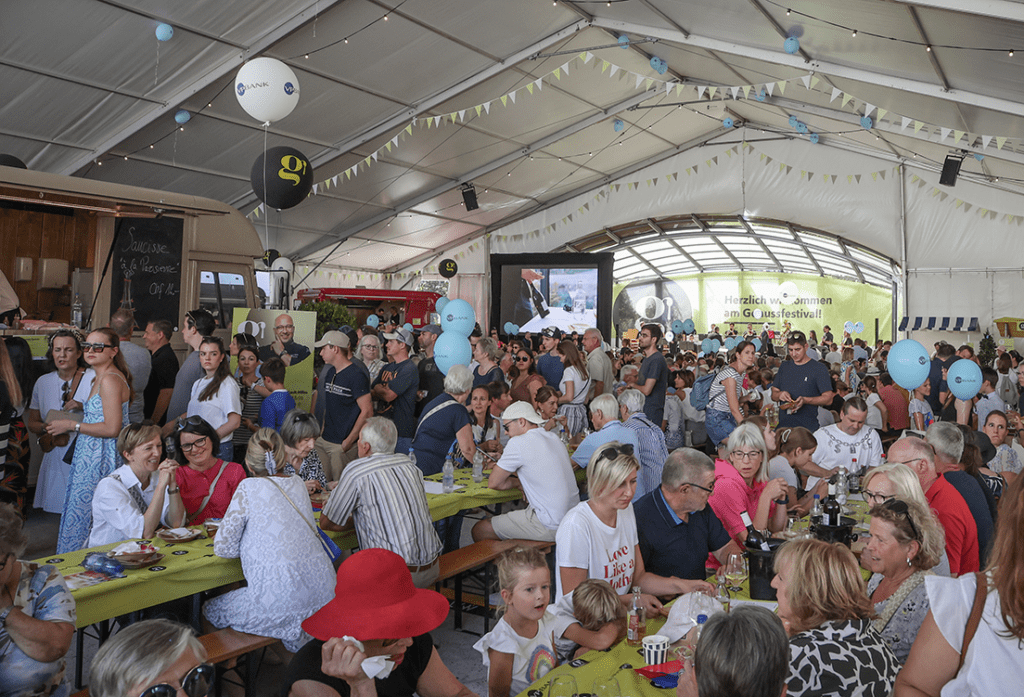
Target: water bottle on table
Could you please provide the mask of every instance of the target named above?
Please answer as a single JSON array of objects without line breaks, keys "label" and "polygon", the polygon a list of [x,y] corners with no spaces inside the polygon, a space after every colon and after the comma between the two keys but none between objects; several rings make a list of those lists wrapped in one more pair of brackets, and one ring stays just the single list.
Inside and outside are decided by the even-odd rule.
[{"label": "water bottle on table", "polygon": [[454,463],[452,457],[449,455],[445,460],[442,471],[442,487],[443,493],[449,494],[454,492],[455,488],[454,479]]}]

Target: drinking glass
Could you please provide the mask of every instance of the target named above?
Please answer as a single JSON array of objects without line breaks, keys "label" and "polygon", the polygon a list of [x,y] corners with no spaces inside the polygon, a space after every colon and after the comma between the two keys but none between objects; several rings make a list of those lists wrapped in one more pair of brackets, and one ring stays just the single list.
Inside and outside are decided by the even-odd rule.
[{"label": "drinking glass", "polygon": [[572,676],[566,675],[561,675],[554,678],[549,685],[548,697],[575,697],[578,693],[575,680]]},{"label": "drinking glass", "polygon": [[594,681],[592,691],[593,697],[623,697],[621,688],[615,676],[602,679],[600,678]]},{"label": "drinking glass", "polygon": [[742,590],[739,584],[743,583],[748,576],[745,556],[741,554],[731,554],[726,562],[725,573],[727,581],[732,584],[729,589],[733,592],[738,592]]}]

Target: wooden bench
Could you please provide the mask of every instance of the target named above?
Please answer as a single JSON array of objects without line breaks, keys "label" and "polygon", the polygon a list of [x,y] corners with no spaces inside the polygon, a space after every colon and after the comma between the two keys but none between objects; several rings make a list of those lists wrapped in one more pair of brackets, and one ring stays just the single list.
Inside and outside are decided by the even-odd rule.
[{"label": "wooden bench", "polygon": [[[491,567],[495,559],[507,550],[517,547],[534,547],[546,554],[554,547],[554,542],[549,542],[518,539],[508,540],[483,540],[472,544],[441,556],[439,562],[439,576],[434,586],[446,596],[454,600],[455,612],[454,625],[455,631],[462,631],[462,607],[464,602],[481,607],[484,620],[484,633],[489,632],[491,607],[489,599],[489,593],[492,577]],[[484,594],[480,595],[463,595],[463,580],[468,573],[483,567]],[[441,587],[441,583],[454,578],[455,585],[454,590]]]},{"label": "wooden bench", "polygon": [[[228,669],[222,668],[220,664],[245,656],[245,666],[244,684],[239,683],[244,689],[246,695],[255,694],[256,686],[256,675],[260,664],[256,652],[279,642],[279,639],[239,632],[230,628],[225,628],[197,638],[207,652],[206,662],[215,666],[217,670],[216,694],[220,695],[220,681],[225,670],[233,670],[241,676],[236,666]],[[89,692],[87,688],[76,693],[71,697],[88,697]]]}]

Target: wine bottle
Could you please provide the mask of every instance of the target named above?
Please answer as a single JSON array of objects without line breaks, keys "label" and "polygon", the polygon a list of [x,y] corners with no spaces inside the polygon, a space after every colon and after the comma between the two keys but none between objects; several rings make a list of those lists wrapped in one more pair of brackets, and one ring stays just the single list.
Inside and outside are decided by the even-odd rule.
[{"label": "wine bottle", "polygon": [[550,313],[547,303],[540,291],[531,282],[530,286],[532,299],[536,309],[541,318],[546,318]]},{"label": "wine bottle", "polygon": [[759,549],[766,552],[770,551],[769,545],[762,533],[754,528],[752,521],[747,511],[743,510],[740,515],[748,533],[745,544],[748,549]]},{"label": "wine bottle", "polygon": [[826,526],[839,526],[841,523],[841,514],[842,508],[836,497],[837,485],[835,475],[829,480],[828,495],[822,507],[822,524]]}]

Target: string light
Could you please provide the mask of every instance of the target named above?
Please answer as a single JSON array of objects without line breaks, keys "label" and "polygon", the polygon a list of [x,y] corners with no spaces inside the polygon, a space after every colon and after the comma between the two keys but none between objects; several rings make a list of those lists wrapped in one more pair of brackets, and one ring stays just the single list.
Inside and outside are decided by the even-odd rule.
[{"label": "string light", "polygon": [[858,33],[856,29],[855,28],[852,32],[852,37],[856,38]]},{"label": "string light", "polygon": [[932,47],[929,45],[927,46],[926,47],[926,52],[930,52],[932,51]]},{"label": "string light", "polygon": [[1014,56],[1014,52],[1012,49],[1008,51],[1008,55],[1009,57],[1013,57]]},{"label": "string light", "polygon": [[791,9],[787,8],[786,13],[787,16],[790,16],[791,14]]}]

